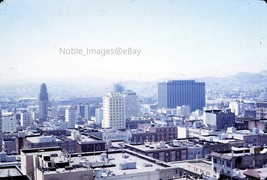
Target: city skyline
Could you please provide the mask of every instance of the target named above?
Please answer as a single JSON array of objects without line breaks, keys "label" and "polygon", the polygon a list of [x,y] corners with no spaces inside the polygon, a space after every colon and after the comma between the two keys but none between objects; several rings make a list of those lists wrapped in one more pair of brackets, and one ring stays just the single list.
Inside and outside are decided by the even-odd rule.
[{"label": "city skyline", "polygon": [[[196,1],[192,2],[184,1],[156,1],[152,4],[144,1],[118,1],[114,2],[102,1],[79,2],[69,1],[63,4],[59,1],[41,2],[37,4],[30,1],[23,3],[4,1],[0,6],[0,56],[2,64],[0,68],[1,73],[0,80],[13,82],[35,78],[44,80],[49,79],[105,79],[115,82],[121,80],[135,80],[146,81],[164,78],[181,79],[192,79],[200,77],[233,75],[237,72],[259,72],[267,69],[266,60],[266,28],[267,14],[265,10],[267,4],[263,1],[236,1],[231,2],[215,1]],[[96,50],[111,50],[118,47],[124,49],[131,48],[141,50],[139,55],[128,54],[124,55],[89,55],[88,56],[59,54],[59,48],[76,49],[81,49],[85,52],[88,48]]]}]

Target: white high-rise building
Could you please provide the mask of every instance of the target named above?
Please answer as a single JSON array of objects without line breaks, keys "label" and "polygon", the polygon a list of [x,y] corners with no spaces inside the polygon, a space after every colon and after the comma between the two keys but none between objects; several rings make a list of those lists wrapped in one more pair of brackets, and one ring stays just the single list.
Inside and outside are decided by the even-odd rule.
[{"label": "white high-rise building", "polygon": [[124,92],[125,98],[125,105],[126,117],[140,116],[139,115],[139,109],[138,98],[136,94],[137,93],[131,90],[128,90]]},{"label": "white high-rise building", "polygon": [[75,124],[77,123],[78,119],[77,114],[77,110],[73,107],[67,107],[65,110],[65,120],[68,124],[68,128],[75,128]]},{"label": "white high-rise building", "polygon": [[28,128],[26,127],[32,126],[33,121],[32,120],[31,115],[32,114],[26,111],[22,112],[21,111],[20,118],[20,123],[23,128]]},{"label": "white high-rise building", "polygon": [[123,94],[117,93],[108,93],[107,95],[103,97],[103,115],[102,128],[124,129],[126,128],[126,124],[125,107],[125,97]]},{"label": "white high-rise building", "polygon": [[2,116],[2,132],[16,132],[17,130],[17,124],[15,115],[12,113],[3,113]]}]

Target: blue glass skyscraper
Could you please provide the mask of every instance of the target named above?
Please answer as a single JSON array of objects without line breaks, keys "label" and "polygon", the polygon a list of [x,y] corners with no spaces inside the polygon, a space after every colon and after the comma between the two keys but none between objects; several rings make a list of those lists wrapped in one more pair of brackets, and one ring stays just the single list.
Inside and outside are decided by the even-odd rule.
[{"label": "blue glass skyscraper", "polygon": [[196,82],[193,80],[173,80],[171,81],[158,83],[158,107],[161,108],[176,108],[177,106],[188,105],[190,106],[192,112],[198,109],[202,110],[205,105],[205,83],[203,82]]}]

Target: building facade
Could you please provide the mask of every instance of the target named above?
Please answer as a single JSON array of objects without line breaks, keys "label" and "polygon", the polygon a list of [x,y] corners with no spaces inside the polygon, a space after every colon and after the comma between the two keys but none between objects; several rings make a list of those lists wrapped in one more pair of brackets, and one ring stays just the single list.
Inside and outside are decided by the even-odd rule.
[{"label": "building facade", "polygon": [[39,115],[40,119],[45,120],[47,118],[48,114],[48,96],[47,87],[45,83],[41,84],[41,85],[39,97]]},{"label": "building facade", "polygon": [[69,107],[65,109],[65,120],[68,124],[68,128],[75,128],[75,124],[77,123],[78,119],[77,114],[77,110],[73,107]]},{"label": "building facade", "polygon": [[131,117],[138,116],[139,114],[139,109],[138,98],[136,94],[136,92],[129,90],[128,90],[124,92],[125,98],[125,105],[126,117]]},{"label": "building facade", "polygon": [[210,127],[217,129],[226,129],[228,127],[234,127],[235,125],[235,114],[229,111],[223,112],[220,110],[206,110],[204,114],[204,124]]},{"label": "building facade", "polygon": [[203,82],[196,82],[193,80],[173,80],[175,81],[171,81],[158,83],[158,107],[161,108],[175,108],[178,106],[189,105],[191,109],[191,111],[194,111],[198,109],[202,110],[205,105],[205,83]]},{"label": "building facade", "polygon": [[124,129],[126,128],[126,124],[125,107],[125,97],[123,94],[117,93],[108,93],[107,95],[103,97],[103,117],[102,128]]},{"label": "building facade", "polygon": [[87,104],[78,104],[77,107],[77,116],[78,114],[79,118],[83,118],[88,120],[90,118],[89,115],[89,105]]},{"label": "building facade", "polygon": [[20,118],[20,122],[21,126],[25,129],[28,127],[32,126],[33,121],[32,120],[31,115],[32,114],[26,111],[22,112],[21,111]]},{"label": "building facade", "polygon": [[14,116],[12,112],[11,114],[3,114],[2,117],[2,132],[16,132],[17,130],[17,124],[15,114]]},{"label": "building facade", "polygon": [[256,118],[259,119],[267,119],[267,102],[257,102],[256,105]]}]

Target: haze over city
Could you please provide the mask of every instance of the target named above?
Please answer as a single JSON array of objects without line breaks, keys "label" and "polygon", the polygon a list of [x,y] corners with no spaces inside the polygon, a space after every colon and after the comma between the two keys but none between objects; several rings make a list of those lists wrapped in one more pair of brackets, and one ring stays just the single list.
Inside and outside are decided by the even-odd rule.
[{"label": "haze over city", "polygon": [[157,0],[153,1],[139,0],[93,0],[89,1],[75,0],[24,1],[0,0],[0,179],[11,180],[166,180],[174,179],[179,180],[203,179],[208,180],[255,180],[267,179],[267,30],[267,2],[258,0]]},{"label": "haze over city", "polygon": [[[130,80],[147,81],[165,78],[194,78],[210,76],[229,76],[241,71],[255,73],[267,69],[266,61],[267,43],[266,37],[267,33],[267,18],[266,3],[262,1],[241,0],[225,1],[154,1],[150,3],[146,1],[41,1],[37,3],[33,1],[3,1],[0,6],[0,57],[1,61],[0,72],[0,78],[1,82],[15,83],[19,81],[26,82],[38,79],[42,80],[92,80],[105,79],[112,82],[123,80]],[[58,53],[60,48],[76,48],[86,50],[87,48],[99,50],[115,49],[118,47],[124,49],[131,48],[141,50],[138,56],[132,54],[120,55],[115,54],[102,56],[97,54],[84,56]]]}]

